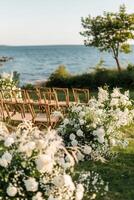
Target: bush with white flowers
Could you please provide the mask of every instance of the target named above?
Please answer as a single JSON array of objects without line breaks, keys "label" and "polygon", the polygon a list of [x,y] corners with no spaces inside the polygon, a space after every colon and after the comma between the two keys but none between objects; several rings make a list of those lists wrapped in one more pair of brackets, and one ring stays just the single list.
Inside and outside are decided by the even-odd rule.
[{"label": "bush with white flowers", "polygon": [[107,89],[99,88],[98,98],[90,98],[88,105],[84,105],[78,104],[79,105],[74,105],[69,109],[68,114],[61,124],[58,129],[59,134],[63,137],[67,147],[71,146],[76,149],[76,153],[78,160],[82,160],[86,157],[96,160],[105,158],[109,155],[111,147],[117,145],[123,145],[123,146],[127,145],[127,141],[124,139],[122,129],[123,127],[133,123],[134,115],[134,109],[132,101],[129,98],[129,91],[124,92],[126,93],[121,93],[120,89],[116,88],[110,93]]},{"label": "bush with white flowers", "polygon": [[18,90],[16,96],[17,94],[17,98],[21,98],[21,95],[20,88],[18,88],[17,83],[18,85],[17,81],[14,80],[13,75],[14,77],[13,73],[9,74],[4,72],[1,76],[0,81],[0,88],[3,92],[3,97],[7,99],[12,97],[12,92],[10,91],[14,90]]},{"label": "bush with white flowers", "polygon": [[[70,175],[70,171],[73,167],[75,163],[73,157],[68,152],[65,148],[61,137],[57,135],[56,131],[50,130],[43,132],[39,131],[38,128],[32,126],[31,122],[25,122],[19,125],[16,131],[10,133],[4,124],[1,121],[0,126],[0,199],[29,200],[31,199],[34,200],[81,200],[83,197],[84,190],[83,186],[80,187],[78,183],[74,183]],[[79,198],[79,191],[81,195],[81,198]]]}]

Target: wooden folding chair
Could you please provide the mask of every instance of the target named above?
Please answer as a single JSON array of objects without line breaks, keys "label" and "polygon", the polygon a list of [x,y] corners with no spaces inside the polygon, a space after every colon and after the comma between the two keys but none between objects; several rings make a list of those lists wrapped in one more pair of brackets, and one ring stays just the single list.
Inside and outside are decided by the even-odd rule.
[{"label": "wooden folding chair", "polygon": [[[25,112],[25,105],[22,99],[19,98],[19,100],[15,99],[18,97],[16,95],[18,91],[13,90],[7,91],[1,90],[2,101],[3,109],[4,119],[10,121],[8,122],[17,121],[23,121],[24,119],[28,120],[32,120],[31,114],[29,112]],[[8,91],[9,93],[7,96]]]},{"label": "wooden folding chair", "polygon": [[90,90],[86,89],[72,88],[73,93],[75,101],[78,105],[78,103],[87,104],[89,101],[89,91]]},{"label": "wooden folding chair", "polygon": [[[32,118],[33,123],[34,123],[45,126],[53,126],[57,123],[58,119],[58,118],[53,116],[52,113],[55,109],[56,110],[58,105],[57,105],[55,97],[55,94],[51,92],[46,92],[42,91],[41,96],[36,95],[39,97],[37,99],[35,99],[35,93],[32,100],[30,94],[33,91],[26,90],[27,101],[30,107],[30,110]],[[42,95],[42,98],[39,98],[41,97]],[[54,98],[53,96],[54,94]]]}]

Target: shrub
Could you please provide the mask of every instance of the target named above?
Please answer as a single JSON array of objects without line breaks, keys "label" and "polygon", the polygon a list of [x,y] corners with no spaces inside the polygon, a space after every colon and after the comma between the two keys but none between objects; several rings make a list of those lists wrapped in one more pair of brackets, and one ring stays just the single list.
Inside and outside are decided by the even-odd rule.
[{"label": "shrub", "polygon": [[58,130],[65,142],[67,146],[72,146],[79,150],[77,154],[78,159],[83,160],[85,155],[89,157],[94,160],[99,159],[103,159],[109,156],[110,150],[111,147],[117,145],[123,145],[127,144],[123,137],[123,133],[121,132],[121,128],[132,123],[133,123],[134,116],[133,112],[134,108],[130,99],[129,101],[129,93],[128,91],[122,94],[118,88],[114,89],[111,94],[106,90],[99,88],[98,99],[91,98],[87,106],[81,105],[75,105],[69,108],[69,113],[63,121]]}]

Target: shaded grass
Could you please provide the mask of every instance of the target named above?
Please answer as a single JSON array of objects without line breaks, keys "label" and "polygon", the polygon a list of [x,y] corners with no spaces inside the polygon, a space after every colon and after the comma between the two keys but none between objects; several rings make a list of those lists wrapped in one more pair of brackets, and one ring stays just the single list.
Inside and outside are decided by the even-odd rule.
[{"label": "shaded grass", "polygon": [[[105,163],[97,162],[86,161],[81,163],[77,166],[76,167],[76,172],[87,171],[91,171],[91,170],[95,171],[100,174],[105,182],[109,182],[109,191],[105,197],[98,197],[97,200],[134,200],[134,140],[132,139],[131,139],[128,147],[125,149],[116,148],[115,152],[117,153],[117,156],[111,160]],[[84,199],[84,200],[88,200],[88,197]]]}]

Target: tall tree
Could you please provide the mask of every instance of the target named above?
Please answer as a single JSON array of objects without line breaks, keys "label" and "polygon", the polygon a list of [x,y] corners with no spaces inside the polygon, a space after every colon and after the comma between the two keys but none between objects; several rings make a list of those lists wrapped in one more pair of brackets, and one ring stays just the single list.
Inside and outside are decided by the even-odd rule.
[{"label": "tall tree", "polygon": [[84,30],[80,34],[85,37],[84,44],[87,46],[92,46],[96,47],[101,51],[107,51],[111,53],[116,62],[118,70],[121,71],[121,66],[119,60],[119,52],[128,53],[131,51],[130,45],[128,44],[129,40],[133,40],[134,38],[134,13],[130,14],[127,13],[125,5],[123,5],[119,7],[119,12],[115,13],[111,12],[104,12],[103,16],[99,16],[93,17],[89,16],[81,19],[83,28]]}]

